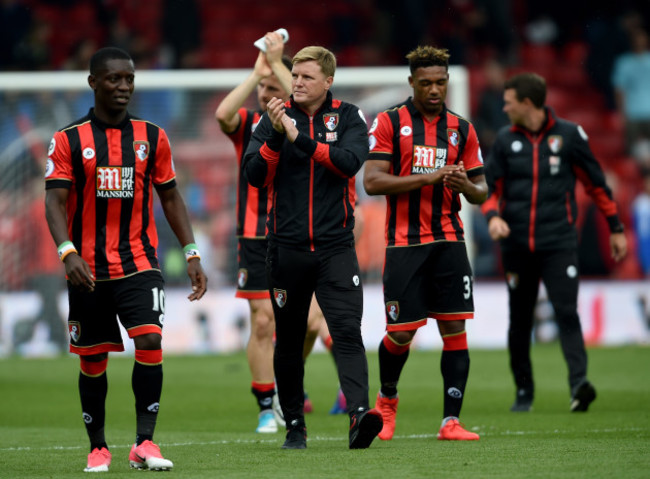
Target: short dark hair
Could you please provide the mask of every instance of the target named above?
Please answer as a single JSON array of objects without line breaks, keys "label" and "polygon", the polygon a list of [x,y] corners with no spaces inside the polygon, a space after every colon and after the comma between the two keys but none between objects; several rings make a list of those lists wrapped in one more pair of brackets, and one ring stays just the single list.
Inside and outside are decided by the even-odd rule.
[{"label": "short dark hair", "polygon": [[513,76],[505,81],[504,85],[504,89],[514,89],[515,91],[517,100],[521,102],[528,97],[536,108],[541,108],[544,106],[546,99],[546,80],[541,76],[531,72],[525,72]]},{"label": "short dark hair", "polygon": [[441,66],[448,70],[450,54],[449,54],[447,49],[443,49],[430,46],[419,46],[407,54],[406,57],[409,63],[410,72],[413,74],[418,68],[424,68],[432,66]]},{"label": "short dark hair", "polygon": [[105,67],[107,61],[116,59],[133,61],[130,55],[125,51],[116,47],[106,47],[100,49],[94,53],[90,60],[90,75],[96,75],[98,71],[99,71]]}]

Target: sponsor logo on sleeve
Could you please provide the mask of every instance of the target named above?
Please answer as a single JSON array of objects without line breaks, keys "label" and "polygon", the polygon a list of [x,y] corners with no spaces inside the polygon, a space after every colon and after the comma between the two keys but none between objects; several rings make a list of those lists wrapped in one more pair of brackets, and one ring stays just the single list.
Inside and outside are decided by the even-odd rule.
[{"label": "sponsor logo on sleeve", "polygon": [[46,163],[45,174],[45,178],[49,177],[54,171],[55,167],[54,163],[52,159],[48,157]]},{"label": "sponsor logo on sleeve", "polygon": [[369,137],[369,149],[370,151],[374,149],[377,143],[377,140],[375,136],[371,134]]}]

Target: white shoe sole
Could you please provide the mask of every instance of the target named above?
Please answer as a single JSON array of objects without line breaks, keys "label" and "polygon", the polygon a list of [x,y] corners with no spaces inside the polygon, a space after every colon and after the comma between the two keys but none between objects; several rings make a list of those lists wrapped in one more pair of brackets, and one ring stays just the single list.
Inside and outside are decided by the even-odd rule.
[{"label": "white shoe sole", "polygon": [[93,467],[88,467],[84,468],[84,472],[108,472],[109,468],[107,465],[103,465],[99,466]]},{"label": "white shoe sole", "polygon": [[172,461],[162,458],[150,458],[142,462],[130,461],[130,467],[136,469],[162,470],[170,470],[174,467]]}]

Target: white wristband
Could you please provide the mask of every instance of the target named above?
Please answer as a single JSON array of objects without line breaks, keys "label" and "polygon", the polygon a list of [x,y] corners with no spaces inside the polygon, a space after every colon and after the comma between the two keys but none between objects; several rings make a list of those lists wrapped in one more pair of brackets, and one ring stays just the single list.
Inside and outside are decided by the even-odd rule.
[{"label": "white wristband", "polygon": [[186,262],[194,258],[201,258],[200,253],[196,244],[192,243],[187,245],[183,248],[183,250],[186,258]]},{"label": "white wristband", "polygon": [[64,241],[58,248],[58,255],[61,261],[65,261],[64,260],[69,254],[73,253],[77,253],[77,251],[74,245],[71,241]]}]

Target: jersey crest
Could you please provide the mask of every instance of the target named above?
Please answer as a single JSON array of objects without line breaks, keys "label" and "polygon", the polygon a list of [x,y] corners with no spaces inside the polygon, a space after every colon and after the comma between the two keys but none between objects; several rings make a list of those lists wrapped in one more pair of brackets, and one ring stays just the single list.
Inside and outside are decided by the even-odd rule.
[{"label": "jersey crest", "polygon": [[149,156],[150,146],[148,141],[133,141],[133,148],[137,158],[141,161],[145,161]]}]

